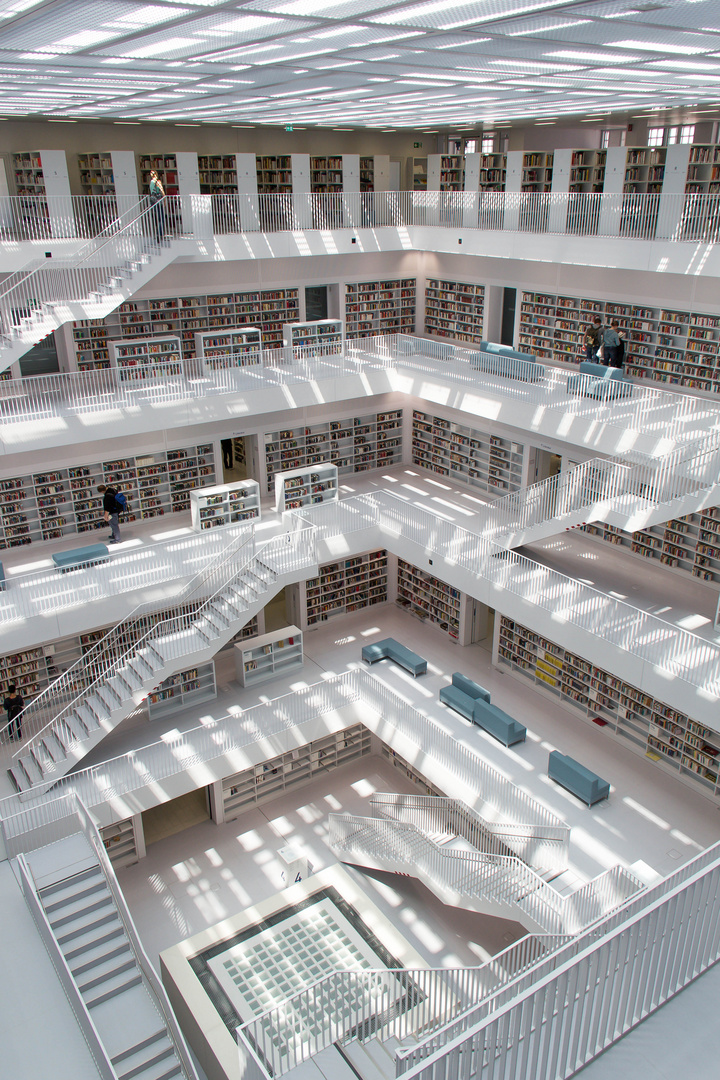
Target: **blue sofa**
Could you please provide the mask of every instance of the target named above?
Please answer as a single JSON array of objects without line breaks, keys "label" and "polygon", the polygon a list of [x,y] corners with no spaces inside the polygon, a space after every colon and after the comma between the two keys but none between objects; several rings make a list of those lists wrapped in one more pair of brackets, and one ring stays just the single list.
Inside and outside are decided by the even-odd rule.
[{"label": "blue sofa", "polygon": [[572,758],[557,751],[549,753],[548,766],[548,776],[575,795],[589,806],[608,797],[610,790],[610,784]]},{"label": "blue sofa", "polygon": [[476,369],[487,373],[527,382],[536,382],[540,380],[545,372],[543,366],[536,363],[536,357],[532,354],[519,351],[507,346],[491,342],[481,342],[478,348],[480,354],[473,364]]},{"label": "blue sofa", "polygon": [[525,741],[527,732],[525,727],[496,706],[482,699],[478,699],[475,703],[472,718],[473,722],[497,739],[506,746],[510,746]]},{"label": "blue sofa", "polygon": [[479,685],[459,672],[454,672],[451,685],[442,687],[439,693],[439,700],[462,715],[469,720],[473,720],[473,711],[478,698],[490,703],[490,693]]},{"label": "blue sofa", "polygon": [[427,672],[427,660],[408,649],[392,638],[387,638],[375,643],[362,647],[362,659],[370,664],[386,658],[392,660],[416,677]]},{"label": "blue sofa", "polygon": [[98,543],[53,554],[52,558],[55,566],[64,572],[81,568],[105,561],[109,558],[109,552],[106,544]]},{"label": "blue sofa", "polygon": [[595,362],[584,361],[579,364],[580,375],[592,376],[593,379],[581,378],[577,375],[571,375],[567,382],[567,394],[589,396],[603,401],[611,400],[626,396],[632,392],[632,383],[623,373],[622,368],[611,368]]}]

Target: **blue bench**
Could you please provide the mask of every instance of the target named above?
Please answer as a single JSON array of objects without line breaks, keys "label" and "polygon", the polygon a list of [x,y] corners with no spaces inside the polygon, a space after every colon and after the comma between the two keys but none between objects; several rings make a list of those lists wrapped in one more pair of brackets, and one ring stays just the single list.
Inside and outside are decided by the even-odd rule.
[{"label": "blue bench", "polygon": [[525,727],[496,706],[482,699],[478,699],[475,703],[472,716],[473,722],[506,746],[511,746],[517,743],[525,741],[527,732]]},{"label": "blue bench", "polygon": [[408,649],[392,638],[387,638],[373,644],[367,645],[362,648],[362,659],[370,664],[386,658],[392,660],[416,677],[427,672],[427,661],[417,654]]},{"label": "blue bench", "polygon": [[548,766],[548,776],[579,798],[589,806],[608,797],[610,790],[610,784],[572,758],[557,751],[549,753]]},{"label": "blue bench", "polygon": [[473,719],[473,710],[478,699],[482,699],[489,703],[491,694],[480,685],[458,672],[452,674],[452,684],[441,688],[439,694],[439,700],[446,705],[458,712],[469,720]]},{"label": "blue bench", "polygon": [[[592,397],[602,401],[615,399],[626,396],[632,392],[632,383],[623,373],[622,368],[612,368],[590,361],[582,361],[579,366],[580,375],[571,375],[567,382],[567,393]],[[592,376],[592,378],[584,378],[580,376]]]},{"label": "blue bench", "polygon": [[109,552],[106,544],[98,543],[53,554],[52,558],[56,567],[64,572],[70,570],[78,569],[108,560]]},{"label": "blue bench", "polygon": [[544,366],[537,364],[535,355],[519,351],[507,346],[491,342],[480,342],[479,347],[480,354],[473,364],[476,369],[487,373],[527,382],[538,382],[544,374]]}]

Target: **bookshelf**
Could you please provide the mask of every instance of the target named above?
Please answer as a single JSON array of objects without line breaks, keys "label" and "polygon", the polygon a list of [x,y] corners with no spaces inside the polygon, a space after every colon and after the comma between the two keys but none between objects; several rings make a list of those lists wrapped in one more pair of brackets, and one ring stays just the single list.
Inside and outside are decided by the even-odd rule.
[{"label": "bookshelf", "polygon": [[524,446],[505,438],[462,425],[440,416],[414,410],[412,420],[412,463],[443,475],[452,475],[464,482],[488,492],[514,491],[522,486],[522,477]]},{"label": "bookshelf", "polygon": [[319,566],[319,576],[305,581],[305,611],[307,628],[312,629],[336,615],[348,614],[354,611],[381,603],[386,603],[388,599],[388,557],[385,549],[371,552]]},{"label": "bookshelf", "polygon": [[550,192],[552,184],[553,160],[553,153],[536,152],[523,154],[521,182],[521,192]]},{"label": "bookshelf", "polygon": [[420,191],[425,191],[428,187],[428,161],[427,157],[414,157],[410,159],[411,169],[411,176],[410,178],[411,190]]},{"label": "bookshelf", "polygon": [[638,751],[660,766],[673,772],[692,785],[699,785],[715,797],[720,797],[718,778],[720,771],[720,735],[637,688],[508,618],[501,615],[499,622],[498,647],[498,664],[508,667],[544,691],[557,697],[585,720],[595,723],[608,733],[624,738]]},{"label": "bookshelf", "polygon": [[0,480],[0,543],[8,548],[107,527],[102,516],[102,499],[96,489],[99,484],[114,484],[125,493],[130,504],[129,512],[123,516],[123,522],[145,519],[190,508],[190,490],[215,480],[213,444],[199,445],[109,461],[71,466],[45,472]]},{"label": "bookshelf", "polygon": [[172,153],[160,154],[140,155],[139,160],[141,186],[143,191],[149,188],[151,171],[155,171],[162,185],[166,195],[170,196],[179,194],[179,188],[177,154]]},{"label": "bookshelf", "polygon": [[437,337],[444,337],[477,345],[482,341],[484,312],[484,286],[467,283],[429,279],[425,291],[425,334]]},{"label": "bookshelf", "polygon": [[574,193],[602,193],[604,185],[606,159],[607,155],[605,150],[595,150],[583,149],[572,152],[569,182],[569,192]]},{"label": "bookshelf", "polygon": [[317,349],[320,355],[342,355],[344,339],[342,319],[325,319],[307,322],[290,322],[285,324],[283,328],[283,345],[292,348],[298,347]]},{"label": "bookshelf", "polygon": [[590,536],[625,548],[630,554],[659,561],[668,568],[707,581],[720,585],[720,507],[710,507],[699,513],[694,513],[630,534],[603,523],[595,523],[584,527],[584,531]]},{"label": "bookshelf", "polygon": [[195,333],[195,355],[203,361],[203,367],[210,371],[239,367],[260,363],[262,348],[262,330],[258,327],[247,326],[243,327],[230,327],[221,331],[203,331]]},{"label": "bookshelf", "polygon": [[235,645],[235,663],[237,679],[244,688],[300,670],[303,666],[303,634],[296,626],[288,626],[280,630],[257,637],[244,640]]},{"label": "bookshelf", "polygon": [[250,479],[234,483],[200,488],[190,491],[190,504],[192,528],[196,531],[232,524],[245,520],[260,519],[260,506],[259,485],[256,480]]},{"label": "bookshelf", "polygon": [[12,154],[12,163],[15,185],[15,190],[17,195],[41,196],[46,194],[45,182],[40,151],[29,151],[27,152],[16,152]]},{"label": "bookshelf", "polygon": [[383,742],[381,746],[381,756],[406,776],[409,780],[417,785],[423,794],[439,797],[446,797],[446,793],[432,784],[398,753]]},{"label": "bookshelf", "polygon": [[281,347],[283,338],[282,329],[284,322],[297,321],[299,310],[298,288],[288,288],[239,293],[232,292],[212,295],[179,296],[127,301],[103,320],[86,320],[73,323],[72,333],[79,370],[110,366],[109,340],[145,339],[153,335],[170,334],[180,337],[182,356],[187,360],[196,356],[196,334],[201,331],[260,330],[264,347],[269,348]]},{"label": "bookshelf", "polygon": [[279,512],[338,500],[338,467],[324,461],[308,468],[277,473],[274,478],[275,490],[275,508]]},{"label": "bookshelf", "polygon": [[147,695],[147,706],[149,718],[154,720],[162,716],[168,716],[192,705],[216,698],[217,692],[214,661],[194,666],[170,676]]},{"label": "bookshelf", "polygon": [[345,284],[345,321],[346,337],[350,339],[395,333],[414,333],[416,309],[416,279],[394,279]]},{"label": "bookshelf", "polygon": [[111,863],[116,870],[135,863],[145,856],[146,851],[141,813],[110,825],[99,827],[99,833]]},{"label": "bookshelf", "polygon": [[343,156],[310,156],[310,189],[312,193],[341,193],[343,189]]},{"label": "bookshelf", "polygon": [[219,801],[221,806],[222,820],[230,821],[249,809],[277,797],[286,791],[310,781],[318,774],[340,767],[372,752],[372,735],[363,724],[355,724],[340,731],[326,735],[226,778],[219,785]]},{"label": "bookshelf", "polygon": [[465,160],[465,190],[476,190],[480,192],[505,191],[507,168],[507,159],[505,154],[500,152],[484,154],[478,153],[467,154]]},{"label": "bookshelf", "polygon": [[235,154],[222,154],[218,155],[198,155],[198,163],[200,190],[200,194],[216,194],[221,195],[234,194],[238,193],[238,181],[237,164]]},{"label": "bookshelf", "polygon": [[427,620],[448,634],[451,639],[458,641],[460,633],[461,593],[439,579],[398,558],[397,605],[424,621]]},{"label": "bookshelf", "polygon": [[463,190],[465,181],[465,164],[462,155],[447,155],[431,154],[427,160],[427,186],[429,190],[454,192]]},{"label": "bookshelf", "polygon": [[114,340],[109,342],[111,366],[118,369],[120,381],[138,384],[162,376],[179,375],[183,373],[181,358],[181,345],[180,338],[176,336],[135,339],[131,342],[118,341]]},{"label": "bookshelf", "polygon": [[714,145],[693,145],[690,149],[689,159],[687,168],[685,188],[686,193],[720,193],[720,146]]},{"label": "bookshelf", "polygon": [[110,152],[79,154],[77,160],[78,167],[80,171],[80,182],[82,194],[89,195],[115,195],[115,183],[112,156]]},{"label": "bookshelf", "polygon": [[322,462],[328,462],[336,467],[340,477],[380,467],[388,467],[402,461],[402,409],[334,420],[267,433],[264,437],[266,471],[266,490],[269,495],[275,492],[275,473],[287,470],[313,467]]},{"label": "bookshelf", "polygon": [[290,155],[256,155],[257,188],[259,194],[291,194],[293,189],[291,159]]},{"label": "bookshelf", "polygon": [[623,193],[627,194],[644,193],[661,193],[664,176],[666,155],[667,151],[665,147],[646,147],[635,149],[628,149],[626,158]]}]

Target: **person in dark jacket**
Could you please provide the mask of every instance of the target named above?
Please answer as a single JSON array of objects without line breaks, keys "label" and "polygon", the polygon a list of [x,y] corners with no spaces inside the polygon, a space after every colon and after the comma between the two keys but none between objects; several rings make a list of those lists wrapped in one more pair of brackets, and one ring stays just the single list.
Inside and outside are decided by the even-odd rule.
[{"label": "person in dark jacket", "polygon": [[588,324],[586,328],[585,339],[585,356],[587,361],[596,362],[598,352],[603,342],[602,322],[599,315],[594,316],[592,325]]},{"label": "person in dark jacket", "polygon": [[21,739],[22,735],[21,726],[21,714],[24,708],[24,700],[21,694],[18,693],[15,684],[10,684],[7,689],[7,693],[4,699],[4,707],[7,713],[9,724],[9,736],[13,739]]},{"label": "person in dark jacket", "polygon": [[111,528],[111,533],[108,541],[112,543],[117,543],[121,541],[119,526],[119,514],[122,508],[117,502],[115,497],[118,490],[110,486],[99,485],[97,491],[103,495],[103,508],[105,521],[109,523]]},{"label": "person in dark jacket", "polygon": [[613,319],[610,325],[606,325],[603,331],[603,342],[604,362],[606,366],[617,367],[617,358],[620,345],[620,339],[618,333],[618,321]]}]

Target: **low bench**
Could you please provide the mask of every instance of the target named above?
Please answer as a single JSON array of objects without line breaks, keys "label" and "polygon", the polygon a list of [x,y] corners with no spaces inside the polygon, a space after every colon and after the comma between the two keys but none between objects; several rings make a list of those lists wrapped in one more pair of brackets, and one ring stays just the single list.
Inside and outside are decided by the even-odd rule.
[{"label": "low bench", "polygon": [[473,365],[478,370],[491,374],[527,382],[535,382],[540,381],[544,374],[544,366],[537,364],[535,355],[519,351],[497,343],[484,341],[479,344],[480,354]]},{"label": "low bench", "polygon": [[408,649],[392,638],[387,638],[375,643],[362,647],[362,659],[370,664],[386,658],[392,660],[416,677],[427,672],[427,660]]},{"label": "low bench", "polygon": [[[604,401],[626,396],[631,393],[633,384],[623,373],[622,368],[611,368],[601,364],[589,361],[582,361],[579,366],[580,375],[571,375],[567,382],[567,394],[582,395]],[[582,376],[592,376],[592,378],[582,378]]]},{"label": "low bench", "polygon": [[572,758],[557,751],[549,753],[548,766],[548,776],[579,798],[589,806],[608,797],[610,790],[610,784]]},{"label": "low bench", "polygon": [[53,554],[52,558],[56,567],[62,571],[74,570],[105,561],[109,558],[109,552],[106,544],[98,543]]},{"label": "low bench", "polygon": [[473,722],[506,746],[511,746],[517,743],[525,741],[527,732],[525,727],[502,710],[481,698],[475,701],[472,717]]},{"label": "low bench", "polygon": [[473,719],[473,710],[478,699],[482,699],[490,703],[490,693],[481,686],[459,672],[454,672],[451,685],[442,687],[439,693],[439,699],[442,703],[455,710],[469,720]]}]

